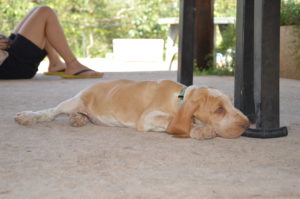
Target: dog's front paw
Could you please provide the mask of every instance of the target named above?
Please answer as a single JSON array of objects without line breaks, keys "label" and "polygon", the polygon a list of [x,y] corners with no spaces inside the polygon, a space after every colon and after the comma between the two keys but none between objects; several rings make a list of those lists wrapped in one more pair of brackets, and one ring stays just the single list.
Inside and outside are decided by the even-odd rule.
[{"label": "dog's front paw", "polygon": [[210,139],[216,137],[216,133],[213,128],[205,126],[206,127],[201,127],[197,126],[192,128],[190,133],[190,137],[196,139]]},{"label": "dog's front paw", "polygon": [[23,125],[33,125],[36,121],[35,115],[34,112],[30,111],[25,111],[23,112],[17,113],[15,117],[15,121],[20,124]]}]

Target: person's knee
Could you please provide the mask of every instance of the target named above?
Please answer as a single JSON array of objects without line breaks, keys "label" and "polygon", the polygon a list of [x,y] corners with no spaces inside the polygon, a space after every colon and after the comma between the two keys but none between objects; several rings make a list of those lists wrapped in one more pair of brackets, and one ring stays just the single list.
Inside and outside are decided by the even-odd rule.
[{"label": "person's knee", "polygon": [[40,6],[38,6],[37,9],[41,11],[48,12],[49,11],[53,12],[53,9],[51,7],[44,5]]},{"label": "person's knee", "polygon": [[53,9],[48,6],[38,6],[37,8],[37,12],[38,12],[44,15],[54,14],[54,13]]}]

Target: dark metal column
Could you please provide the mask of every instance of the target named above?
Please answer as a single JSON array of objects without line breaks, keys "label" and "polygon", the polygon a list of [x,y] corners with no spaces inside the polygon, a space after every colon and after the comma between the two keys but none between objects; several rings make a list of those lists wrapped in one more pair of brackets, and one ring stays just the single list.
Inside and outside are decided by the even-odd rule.
[{"label": "dark metal column", "polygon": [[177,81],[178,81],[183,84],[188,86],[193,84],[193,74],[194,52],[194,45],[195,19],[195,0],[180,0],[180,10],[179,33],[179,45],[178,60],[178,64]]},{"label": "dark metal column", "polygon": [[234,98],[234,102],[235,106],[245,114],[249,118],[251,122],[255,122],[254,96],[253,95],[253,83],[254,79],[253,52],[254,52],[253,47],[254,42],[253,38],[254,34],[254,0],[239,0],[237,6],[237,12],[236,35],[236,43],[237,41],[236,50],[236,62],[235,77]]},{"label": "dark metal column", "polygon": [[[248,129],[243,135],[245,136],[261,138],[271,138],[285,136],[287,135],[287,128],[285,127],[279,128],[280,123],[279,118],[280,118],[279,107],[279,56],[280,22],[280,0],[255,0],[254,3],[254,74],[254,99],[256,118],[256,129]],[[247,46],[243,47],[247,49]]]},{"label": "dark metal column", "polygon": [[257,128],[261,128],[266,129],[279,127],[279,45],[280,23],[280,0],[255,0],[255,21],[254,19],[255,26],[254,32],[255,36],[254,41],[254,63],[255,67],[254,72],[254,87],[255,107],[257,119],[256,122]]}]

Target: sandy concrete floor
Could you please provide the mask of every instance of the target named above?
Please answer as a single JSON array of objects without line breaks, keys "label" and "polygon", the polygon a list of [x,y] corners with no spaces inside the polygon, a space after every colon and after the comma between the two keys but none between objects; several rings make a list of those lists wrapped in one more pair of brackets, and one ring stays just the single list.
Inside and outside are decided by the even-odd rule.
[{"label": "sandy concrete floor", "polygon": [[[288,137],[264,140],[242,137],[235,139],[225,139],[219,138],[201,141],[190,139],[175,139],[164,133],[140,133],[131,129],[96,126],[92,124],[79,128],[69,126],[67,118],[62,116],[52,122],[43,123],[27,127],[16,124],[13,119],[16,113],[25,110],[36,110],[51,107],[75,94],[82,89],[96,82],[122,78],[138,80],[176,79],[176,72],[149,72],[127,73],[106,73],[104,79],[64,80],[59,77],[38,75],[33,80],[0,81],[0,105],[2,113],[0,119],[0,198],[7,199],[145,199],[291,199],[300,198],[300,81],[281,79],[281,126],[288,126],[289,132]],[[233,92],[233,77],[205,77],[194,78],[194,84],[207,85],[216,87],[232,96]]]}]

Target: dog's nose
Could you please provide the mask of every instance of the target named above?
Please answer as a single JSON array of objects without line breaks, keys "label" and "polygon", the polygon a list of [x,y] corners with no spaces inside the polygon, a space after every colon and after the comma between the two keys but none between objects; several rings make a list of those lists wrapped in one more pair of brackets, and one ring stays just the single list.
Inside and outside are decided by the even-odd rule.
[{"label": "dog's nose", "polygon": [[241,128],[245,129],[249,128],[250,124],[248,121],[240,125]]}]

